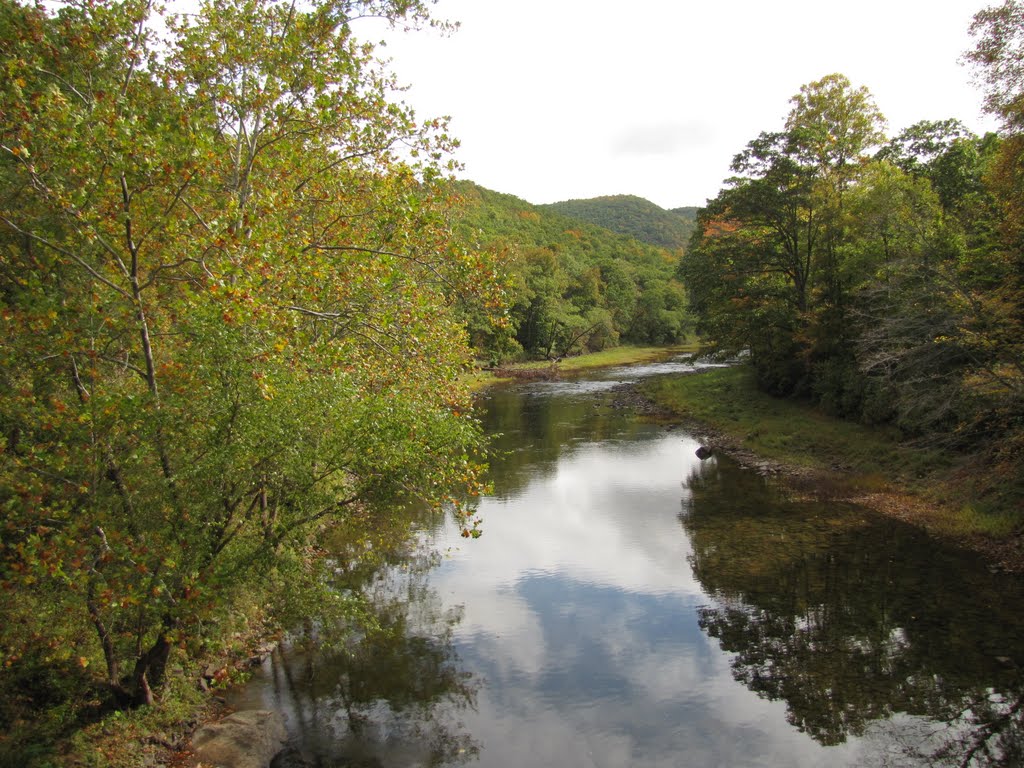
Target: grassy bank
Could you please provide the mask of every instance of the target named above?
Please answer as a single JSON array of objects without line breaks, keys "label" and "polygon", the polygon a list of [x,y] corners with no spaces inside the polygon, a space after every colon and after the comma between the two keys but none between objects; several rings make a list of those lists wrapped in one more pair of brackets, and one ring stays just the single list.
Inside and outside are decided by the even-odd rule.
[{"label": "grassy bank", "polygon": [[471,377],[471,387],[478,389],[493,384],[519,379],[542,378],[538,374],[551,372],[553,377],[567,375],[593,369],[643,363],[662,359],[670,355],[696,352],[699,347],[695,344],[668,347],[658,346],[653,347],[624,345],[597,352],[565,358],[557,362],[545,360],[510,364],[491,370],[480,370]]},{"label": "grassy bank", "polygon": [[775,398],[758,391],[748,367],[715,369],[698,375],[656,379],[643,385],[646,394],[682,419],[707,425],[726,446],[746,451],[790,467],[799,467],[829,476],[830,485],[841,487],[845,494],[914,521],[939,534],[964,538],[979,537],[1008,541],[1024,522],[1019,505],[994,493],[990,499],[978,496],[977,470],[971,459],[934,447],[918,447],[901,441],[894,430],[866,426],[833,418],[806,403]]}]

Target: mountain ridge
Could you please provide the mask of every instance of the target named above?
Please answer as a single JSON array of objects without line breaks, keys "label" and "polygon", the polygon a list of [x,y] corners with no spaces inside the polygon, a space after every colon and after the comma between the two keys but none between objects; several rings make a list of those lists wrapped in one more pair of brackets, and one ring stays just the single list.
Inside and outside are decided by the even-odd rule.
[{"label": "mountain ridge", "polygon": [[604,349],[625,342],[654,345],[677,343],[692,325],[687,312],[685,292],[675,273],[682,250],[662,247],[575,217],[566,216],[551,207],[532,204],[514,195],[494,191],[463,179],[452,186],[460,201],[455,230],[464,245],[493,257],[507,275],[508,314],[506,323],[498,328],[479,318],[471,318],[468,327],[472,343],[482,356],[495,362],[520,358],[544,359]]},{"label": "mountain ridge", "polygon": [[684,250],[696,225],[697,206],[687,206],[671,209],[665,209],[650,201],[635,195],[610,195],[584,199],[575,199],[536,206],[540,209],[553,211],[563,216],[590,223],[649,244],[672,250]]}]

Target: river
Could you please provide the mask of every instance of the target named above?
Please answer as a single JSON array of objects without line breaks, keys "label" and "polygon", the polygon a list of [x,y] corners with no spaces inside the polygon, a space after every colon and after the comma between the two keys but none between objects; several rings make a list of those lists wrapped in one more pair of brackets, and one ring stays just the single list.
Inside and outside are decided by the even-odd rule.
[{"label": "river", "polygon": [[454,524],[426,525],[416,558],[382,569],[365,589],[378,613],[376,629],[331,650],[296,642],[271,656],[246,687],[230,695],[232,706],[278,708],[287,714],[292,741],[277,766],[402,766],[462,764],[492,768],[626,766],[853,766],[1024,765],[1024,586],[1019,579],[992,573],[978,557],[937,542],[910,526],[849,505],[796,498],[765,478],[718,455],[701,461],[694,437],[638,417],[621,403],[621,384],[647,375],[681,375],[692,367],[684,359],[607,371],[580,379],[492,389],[481,398],[481,418],[494,440],[493,492],[478,503],[484,536],[463,540]]}]

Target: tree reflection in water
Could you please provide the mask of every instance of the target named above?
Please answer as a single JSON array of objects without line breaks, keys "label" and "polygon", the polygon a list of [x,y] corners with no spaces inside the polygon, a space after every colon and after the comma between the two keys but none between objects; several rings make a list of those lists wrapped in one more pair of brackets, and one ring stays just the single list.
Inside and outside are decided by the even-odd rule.
[{"label": "tree reflection in water", "polygon": [[[461,610],[444,609],[436,592],[427,586],[427,573],[436,563],[434,556],[411,556],[400,566],[392,556],[369,576],[364,568],[357,577],[351,569],[337,572],[337,587],[358,596],[359,618],[331,630],[309,623],[303,632],[276,651],[265,673],[248,684],[246,696],[262,696],[260,704],[284,710],[291,738],[289,749],[275,761],[274,768],[362,766],[439,766],[464,762],[477,756],[479,747],[458,721],[458,712],[474,706],[478,686],[471,674],[462,670],[451,637],[461,618]],[[235,704],[251,706],[252,701]]]},{"label": "tree reflection in water", "polygon": [[845,505],[785,497],[777,486],[720,460],[705,464],[692,475],[680,520],[692,543],[691,567],[714,603],[700,608],[699,625],[733,656],[733,677],[764,698],[786,701],[788,721],[824,745],[841,744],[853,735],[881,746],[873,759],[879,765],[1024,765],[1024,685],[1019,671],[1024,667],[1024,618],[1021,614],[1021,580],[990,573],[976,557],[944,547],[908,525]]}]

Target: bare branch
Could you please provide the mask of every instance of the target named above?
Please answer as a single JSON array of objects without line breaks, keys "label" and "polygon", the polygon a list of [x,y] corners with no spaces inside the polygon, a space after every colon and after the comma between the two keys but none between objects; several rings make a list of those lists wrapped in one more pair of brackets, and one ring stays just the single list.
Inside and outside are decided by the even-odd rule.
[{"label": "bare branch", "polygon": [[297,312],[301,314],[321,319],[336,320],[348,316],[344,313],[340,312],[326,312],[309,309],[294,305],[287,305],[282,307],[283,309]]}]

